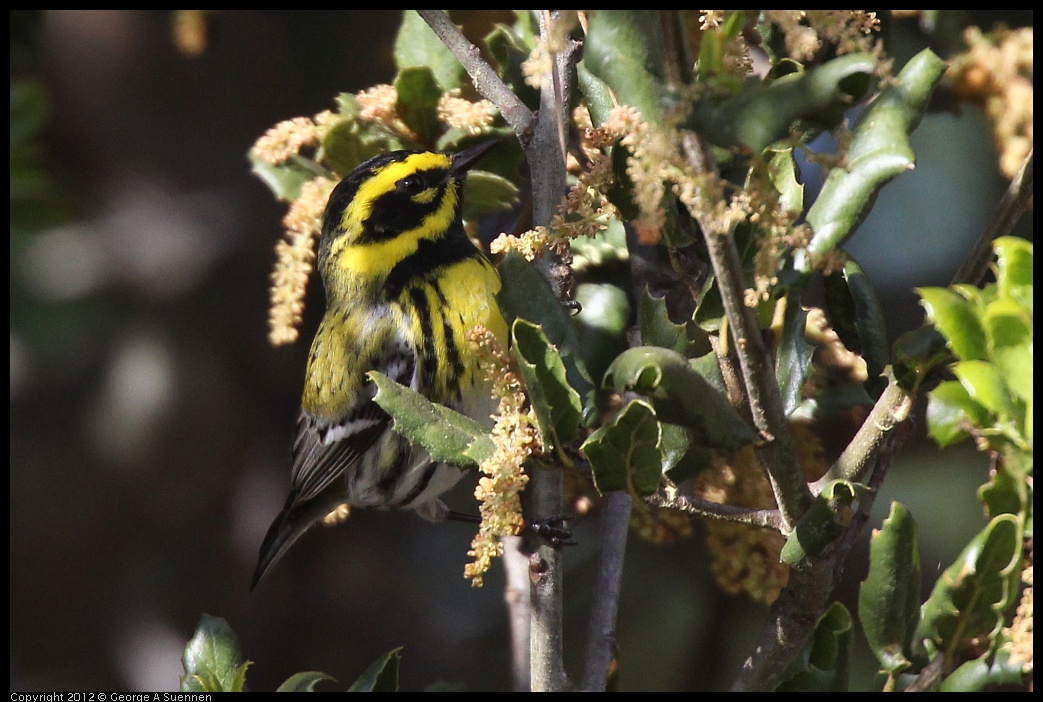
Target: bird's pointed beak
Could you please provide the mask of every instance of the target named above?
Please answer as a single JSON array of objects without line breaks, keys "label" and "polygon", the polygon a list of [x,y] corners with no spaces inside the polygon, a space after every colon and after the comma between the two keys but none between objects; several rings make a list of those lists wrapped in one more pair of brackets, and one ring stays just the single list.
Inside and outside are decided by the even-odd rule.
[{"label": "bird's pointed beak", "polygon": [[493,148],[500,143],[498,139],[493,139],[482,142],[458,152],[452,156],[452,164],[449,170],[450,175],[462,175],[472,168],[481,158]]}]

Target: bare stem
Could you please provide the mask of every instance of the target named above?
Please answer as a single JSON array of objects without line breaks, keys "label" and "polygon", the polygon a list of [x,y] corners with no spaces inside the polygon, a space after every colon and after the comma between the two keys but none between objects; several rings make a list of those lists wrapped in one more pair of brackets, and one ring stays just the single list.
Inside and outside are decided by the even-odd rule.
[{"label": "bare stem", "polygon": [[528,555],[521,549],[522,539],[516,536],[503,537],[504,547],[503,563],[506,579],[504,598],[508,609],[511,637],[511,653],[513,684],[514,692],[529,692],[530,678],[529,642],[530,638],[531,606],[530,586],[528,575]]},{"label": "bare stem", "polygon": [[764,510],[747,508],[735,505],[725,504],[679,495],[669,497],[657,494],[647,497],[645,501],[652,506],[679,510],[691,515],[707,517],[746,524],[752,526],[768,528],[781,532],[783,528],[781,515],[778,510]]},{"label": "bare stem", "polygon": [[[731,230],[722,232],[719,223],[706,221],[706,215],[694,213],[704,233],[708,250],[737,354],[753,421],[764,439],[764,444],[756,450],[768,476],[782,517],[784,532],[790,532],[810,504],[811,497],[796,456],[789,431],[778,386],[760,330],[752,311],[745,305],[741,263]],[[706,163],[700,148],[692,148],[694,139],[689,139],[686,144],[689,162],[697,172],[705,171]]]},{"label": "bare stem", "polygon": [[1033,151],[1030,150],[1018,173],[1013,178],[999,204],[997,210],[975,245],[971,253],[954,276],[951,285],[963,283],[974,285],[979,285],[984,277],[993,254],[992,243],[996,238],[1010,233],[1021,216],[1031,207],[1033,192]]},{"label": "bare stem", "polygon": [[602,505],[600,550],[597,579],[594,589],[594,598],[589,623],[585,666],[582,688],[587,691],[606,691],[610,665],[616,654],[616,625],[625,552],[632,506],[632,498],[627,492],[613,491],[605,495]]},{"label": "bare stem", "polygon": [[839,458],[823,476],[812,485],[812,492],[818,494],[830,481],[839,480],[862,481],[875,453],[894,429],[908,418],[913,404],[913,396],[898,385],[892,377],[890,383],[881,395],[858,431]]},{"label": "bare stem", "polygon": [[496,106],[524,145],[527,141],[532,127],[533,114],[509,87],[499,77],[496,72],[480,55],[480,50],[464,36],[443,10],[416,10],[419,14],[460,62],[471,78],[477,91]]},{"label": "bare stem", "polygon": [[[543,543],[530,559],[533,615],[530,643],[531,661],[531,687],[533,691],[561,691],[569,688],[564,666],[563,624],[563,554],[561,549]],[[542,80],[540,112],[533,127],[531,141],[523,144],[530,171],[533,200],[533,221],[536,226],[549,226],[566,187],[565,153],[560,138],[559,121],[565,117],[556,113],[569,103],[568,93],[555,94],[555,89],[566,91],[571,88],[571,56],[556,55],[551,70],[558,74],[557,80],[545,75]],[[543,519],[563,513],[563,485],[562,472],[555,468],[534,470],[529,486],[536,518]],[[560,262],[544,257],[539,263],[543,273],[551,282],[560,298],[564,295],[562,283],[571,273]],[[542,41],[547,42],[551,32],[550,24],[558,13],[542,13],[537,13]]]}]

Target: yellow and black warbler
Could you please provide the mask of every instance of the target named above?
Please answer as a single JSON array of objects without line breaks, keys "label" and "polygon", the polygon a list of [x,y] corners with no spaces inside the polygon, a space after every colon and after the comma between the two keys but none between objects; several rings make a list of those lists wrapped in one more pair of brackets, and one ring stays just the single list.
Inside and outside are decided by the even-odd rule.
[{"label": "yellow and black warbler", "polygon": [[506,346],[507,329],[494,295],[501,289],[498,274],[464,231],[461,213],[466,174],[497,142],[487,141],[452,155],[406,150],[383,153],[363,162],[333,189],[325,212],[316,262],[326,291],[326,310],[311,347],[292,452],[291,484],[288,499],[263,540],[250,589],[302,534],[339,506],[413,509],[424,518],[437,521],[449,513],[440,497],[463,475],[458,467],[432,462],[427,453],[391,429],[391,417],[373,401],[375,387],[365,374],[373,369],[435,401],[487,423],[495,406],[465,336],[470,329],[483,324]]}]

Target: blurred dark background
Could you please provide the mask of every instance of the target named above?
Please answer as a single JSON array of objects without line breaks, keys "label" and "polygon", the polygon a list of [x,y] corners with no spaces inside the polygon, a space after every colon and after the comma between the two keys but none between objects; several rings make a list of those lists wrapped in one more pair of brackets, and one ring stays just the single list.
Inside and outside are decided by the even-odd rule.
[{"label": "blurred dark background", "polygon": [[[17,91],[29,90],[48,106],[29,171],[17,170],[12,150],[11,322],[11,689],[16,690],[176,690],[182,649],[203,612],[226,618],[240,637],[252,689],[273,689],[295,671],[321,670],[345,687],[382,653],[403,645],[402,689],[421,690],[434,683],[467,690],[510,689],[502,572],[495,566],[483,589],[474,589],[461,577],[472,530],[459,524],[430,525],[409,514],[357,512],[342,528],[312,531],[251,594],[246,591],[260,539],[285,497],[289,443],[307,347],[322,297],[313,295],[299,344],[274,349],[266,342],[268,277],[285,208],[250,171],[245,152],[276,121],[329,109],[334,98],[393,78],[392,46],[401,11],[313,12],[217,12],[208,17],[205,51],[195,57],[177,49],[171,13],[155,11],[11,11],[12,149]],[[888,186],[850,249],[879,287],[896,333],[921,323],[913,285],[945,285],[1003,192],[989,125],[976,109],[930,114],[913,137],[918,167]],[[718,690],[731,680],[755,637],[764,609],[715,590],[698,527],[694,539],[654,546],[631,537],[620,615],[621,689]],[[941,452],[914,437],[877,502],[879,514],[898,496],[920,521],[926,587],[982,523],[973,489],[985,479],[985,462],[966,446]],[[577,527],[579,545],[568,551],[566,643],[571,673],[579,677],[597,530],[595,517]],[[841,596],[851,604],[865,570],[864,551],[850,560]],[[900,64],[924,42],[910,31],[891,38]],[[1022,13],[1005,21],[1031,25],[1031,13]],[[1018,232],[1031,238],[1031,217]]]}]

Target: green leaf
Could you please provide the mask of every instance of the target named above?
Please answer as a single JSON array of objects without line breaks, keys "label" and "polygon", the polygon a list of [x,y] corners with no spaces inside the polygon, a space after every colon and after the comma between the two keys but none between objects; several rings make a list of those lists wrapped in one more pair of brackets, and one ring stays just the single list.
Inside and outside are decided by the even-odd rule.
[{"label": "green leaf", "polygon": [[[991,518],[1001,514],[1026,515],[1026,523],[1031,517],[1032,503],[1032,493],[1027,484],[1025,467],[1021,466],[1017,460],[1005,453],[1002,460],[997,463],[996,470],[991,471],[989,482],[979,488],[978,493],[979,499],[985,507],[986,514]],[[1031,475],[1031,464],[1027,468],[1027,473]]]},{"label": "green leaf", "polygon": [[801,306],[799,296],[792,290],[786,300],[782,330],[778,345],[775,372],[781,395],[785,412],[787,416],[793,413],[801,402],[803,389],[813,370],[812,363],[815,348],[807,342],[805,335],[807,313]]},{"label": "green leaf", "polygon": [[[855,125],[845,168],[836,167],[830,171],[815,203],[810,207],[806,220],[815,232],[806,249],[807,254],[822,255],[843,245],[869,211],[880,188],[892,179],[914,166],[914,156],[906,136],[915,129],[927,107],[934,89],[944,74],[946,63],[926,48],[911,59],[896,77],[895,82],[887,87],[862,114]],[[811,268],[807,257],[802,250],[794,263],[798,271],[808,272]],[[869,62],[871,72],[876,64],[871,57],[855,54]]]},{"label": "green leaf", "polygon": [[335,682],[335,679],[325,673],[313,671],[295,673],[277,688],[276,692],[315,692],[316,685],[320,682],[328,681]]},{"label": "green leaf", "polygon": [[967,391],[970,398],[1000,418],[1010,417],[1014,413],[1009,391],[998,368],[993,364],[983,361],[962,361],[952,365],[952,370],[961,384]]},{"label": "green leaf", "polygon": [[830,314],[832,326],[846,347],[853,352],[862,356],[866,363],[868,376],[866,387],[874,397],[878,397],[888,383],[882,376],[890,361],[886,322],[873,286],[859,265],[849,257],[843,270],[823,278],[825,303]]},{"label": "green leaf", "polygon": [[883,521],[882,529],[873,531],[870,544],[869,572],[859,591],[859,618],[870,646],[884,670],[893,676],[910,667],[912,637],[918,624],[920,609],[921,568],[918,547],[918,527],[905,505],[892,501],[889,517]]},{"label": "green leaf", "polygon": [[576,287],[574,298],[580,306],[580,311],[574,318],[580,347],[585,352],[584,360],[593,378],[601,378],[612,360],[628,347],[626,334],[630,319],[630,304],[626,292],[618,286],[606,283],[582,283]]},{"label": "green leaf", "polygon": [[726,73],[725,61],[732,41],[739,35],[745,23],[745,11],[728,11],[724,21],[719,27],[702,30],[699,46],[699,58],[698,63],[699,79],[702,83],[716,78],[720,79],[719,74]]},{"label": "green leaf", "polygon": [[624,490],[642,496],[655,493],[658,489],[662,472],[662,454],[660,449],[661,431],[654,409],[642,400],[632,400],[607,423],[591,434],[580,448],[590,461],[595,484],[600,493]]},{"label": "green leaf", "polygon": [[858,484],[841,480],[836,480],[829,483],[816,497],[793,531],[789,534],[780,554],[780,560],[791,565],[798,565],[804,558],[818,555],[825,547],[842,534],[850,520],[851,512],[850,505],[865,488]]},{"label": "green leaf", "polygon": [[657,13],[643,10],[597,10],[589,15],[582,65],[614,92],[619,103],[637,108],[646,122],[657,124],[662,121],[665,90],[663,69],[664,61],[661,49],[664,45],[660,32]]},{"label": "green leaf", "polygon": [[685,325],[673,323],[669,318],[665,297],[654,297],[646,286],[639,300],[638,319],[642,344],[648,346],[656,346],[669,349],[679,354],[687,357],[689,342]]},{"label": "green leaf", "polygon": [[594,386],[587,371],[575,326],[572,319],[554,294],[544,276],[521,255],[513,251],[506,255],[499,266],[499,270],[503,285],[497,299],[505,319],[510,326],[516,318],[524,319],[541,327],[548,341],[560,350],[566,368],[568,383],[586,400],[592,393]]},{"label": "green leaf", "polygon": [[779,194],[779,204],[783,210],[798,213],[803,212],[804,187],[799,178],[798,168],[792,148],[769,150],[769,171],[772,183]]},{"label": "green leaf", "polygon": [[945,338],[933,325],[926,325],[903,334],[895,341],[893,349],[895,364],[895,377],[901,387],[913,391],[925,380],[934,376],[954,359]]},{"label": "green leaf", "polygon": [[379,658],[367,668],[349,688],[348,692],[397,692],[399,688],[399,671],[402,647],[390,651]]},{"label": "green leaf", "polygon": [[775,142],[788,136],[792,126],[798,120],[807,120],[830,129],[841,121],[844,112],[866,93],[876,62],[869,54],[859,53],[842,56],[802,73],[792,73],[769,83],[756,78],[745,80],[737,94],[720,97],[709,95],[697,100],[685,126],[697,131],[713,144],[725,148],[744,147],[756,155]]},{"label": "green leaf", "polygon": [[694,477],[710,466],[712,458],[712,450],[694,445],[691,436],[691,432],[686,428],[675,424],[661,423],[662,438],[661,447],[663,458],[662,472],[672,481],[677,484]]},{"label": "green leaf", "polygon": [[443,92],[462,87],[466,78],[466,72],[456,58],[415,10],[404,10],[403,20],[395,41],[394,58],[399,71],[412,67],[429,67]]},{"label": "green leaf", "polygon": [[976,304],[950,289],[933,287],[934,288],[918,288],[927,317],[938,329],[947,340],[952,351],[960,360],[984,360],[988,358],[988,348],[986,334],[979,317]]},{"label": "green leaf", "polygon": [[691,430],[693,442],[701,446],[736,450],[754,442],[758,435],[738,414],[725,397],[702,376],[696,372],[684,357],[668,349],[646,346],[629,349],[614,360],[605,375],[604,386],[621,392],[633,391],[648,397],[660,420],[682,425]]},{"label": "green leaf", "polygon": [[397,93],[396,111],[403,121],[417,136],[421,143],[430,146],[434,144],[443,126],[438,116],[438,106],[442,95],[442,91],[431,69],[427,66],[414,66],[401,69],[395,79],[394,85]]},{"label": "green leaf", "polygon": [[378,371],[370,371],[367,375],[376,385],[379,390],[373,400],[394,418],[394,429],[413,442],[424,447],[434,461],[451,463],[462,466],[475,466],[494,452],[495,446],[488,428],[471,418],[442,405],[432,402],[422,395],[393,381]]},{"label": "green leaf", "polygon": [[1009,652],[1001,648],[994,654],[989,652],[976,659],[967,662],[960,666],[942,681],[939,692],[981,692],[1002,686],[1022,685],[1026,677],[1020,662],[1011,660]]},{"label": "green leaf", "polygon": [[464,197],[463,211],[464,219],[468,221],[474,221],[483,215],[504,210],[517,204],[519,191],[516,185],[509,180],[497,174],[482,170],[472,170],[468,174]]},{"label": "green leaf", "polygon": [[535,411],[545,447],[549,449],[553,447],[564,448],[575,437],[582,417],[582,405],[579,395],[567,382],[565,366],[557,349],[549,343],[541,328],[523,319],[516,319],[512,327],[512,351],[518,363],[518,367],[527,389],[529,398]]},{"label": "green leaf", "polygon": [[1033,331],[1031,314],[1012,298],[1001,298],[990,301],[986,305],[982,321],[985,331],[989,347],[993,354],[1004,348],[1025,345],[1031,341]]},{"label": "green leaf", "polygon": [[600,125],[607,119],[611,111],[615,106],[614,96],[607,84],[592,73],[582,60],[577,66],[577,84],[587,102],[593,124]]},{"label": "green leaf", "polygon": [[316,164],[300,157],[293,158],[283,163],[276,165],[258,158],[251,153],[249,157],[252,172],[267,185],[277,199],[291,202],[297,198],[302,185],[320,175],[330,175],[327,171]]},{"label": "green leaf", "polygon": [[850,653],[853,629],[851,614],[842,603],[834,602],[818,621],[813,634],[809,641],[781,676],[782,681],[775,691],[844,692],[848,691],[850,672]]},{"label": "green leaf", "polygon": [[916,640],[930,639],[945,650],[958,650],[975,638],[994,635],[1002,625],[1004,614],[1016,597],[1022,546],[1021,532],[1016,515],[1004,514],[992,519],[987,526],[970,541],[953,564],[944,571],[936,582],[931,595],[922,607],[920,624],[917,630]]},{"label": "green leaf", "polygon": [[1033,265],[1033,244],[1023,239],[1010,236],[1004,236],[996,239],[992,244],[997,255],[997,283],[1001,296],[1015,299],[1026,305],[1030,315],[1032,311]]},{"label": "green leaf", "polygon": [[948,381],[938,385],[930,392],[926,418],[929,436],[942,448],[967,438],[973,428],[982,428],[990,425],[988,412],[979,404],[971,399],[966,389],[957,381]]},{"label": "green leaf", "polygon": [[245,673],[251,662],[242,662],[238,638],[224,619],[203,614],[192,638],[187,644],[182,655],[184,674],[180,680],[180,692],[236,692],[245,690]]},{"label": "green leaf", "polygon": [[485,44],[490,54],[495,59],[498,74],[511,88],[524,104],[534,110],[539,109],[539,92],[525,81],[522,65],[529,57],[537,37],[533,35],[530,13],[525,11],[516,11],[517,20],[513,26],[498,24],[485,38]]}]

